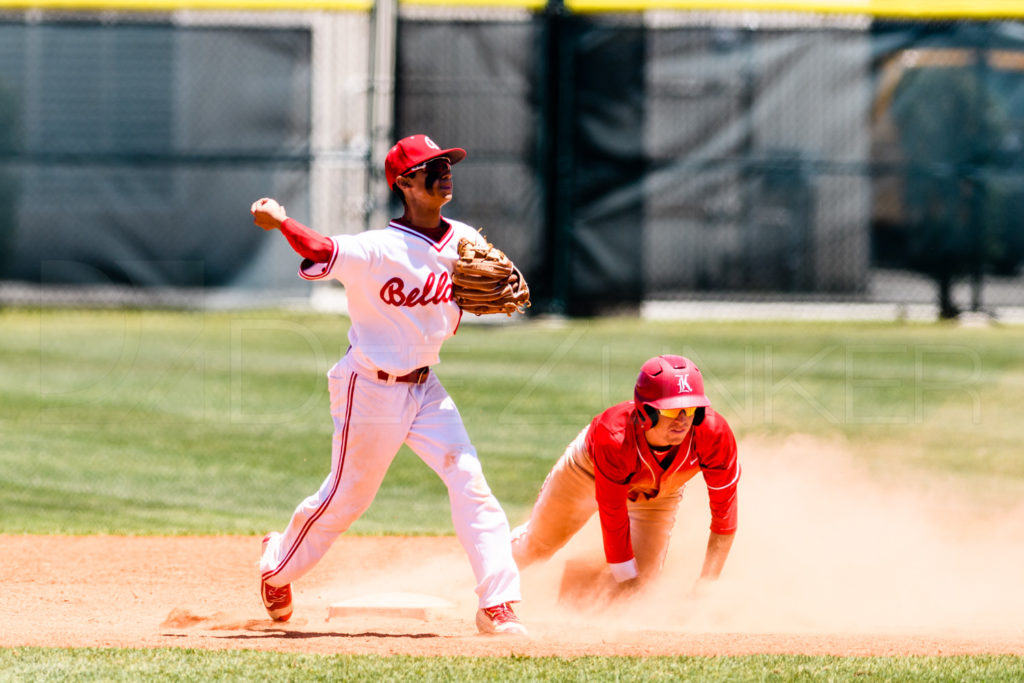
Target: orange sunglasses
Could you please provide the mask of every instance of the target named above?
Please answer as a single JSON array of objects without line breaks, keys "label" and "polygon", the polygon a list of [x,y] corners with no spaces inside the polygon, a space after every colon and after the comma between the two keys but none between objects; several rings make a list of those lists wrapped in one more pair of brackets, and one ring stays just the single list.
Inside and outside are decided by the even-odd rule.
[{"label": "orange sunglasses", "polygon": [[670,419],[676,419],[682,411],[687,417],[693,417],[698,407],[688,407],[686,408],[679,408],[659,410],[660,415]]}]

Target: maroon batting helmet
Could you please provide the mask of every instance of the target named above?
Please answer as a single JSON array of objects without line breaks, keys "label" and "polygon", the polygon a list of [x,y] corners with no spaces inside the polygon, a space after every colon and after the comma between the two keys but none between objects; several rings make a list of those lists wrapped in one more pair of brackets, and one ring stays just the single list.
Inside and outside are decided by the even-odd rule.
[{"label": "maroon batting helmet", "polygon": [[[664,409],[697,407],[702,409],[711,405],[705,394],[702,373],[690,359],[676,355],[662,355],[650,359],[644,363],[637,379],[634,391],[634,403],[637,415],[644,429],[649,429],[657,423],[658,411]],[[703,410],[698,410],[693,423],[698,425],[703,418]]]}]

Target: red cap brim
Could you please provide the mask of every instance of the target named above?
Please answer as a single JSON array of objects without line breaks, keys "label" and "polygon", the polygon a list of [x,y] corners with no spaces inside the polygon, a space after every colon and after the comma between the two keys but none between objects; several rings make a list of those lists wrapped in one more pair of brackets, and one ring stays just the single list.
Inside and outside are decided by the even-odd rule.
[{"label": "red cap brim", "polygon": [[436,156],[440,157],[441,156],[447,157],[452,164],[455,164],[463,160],[467,155],[466,150],[461,148],[451,148],[441,152]]}]

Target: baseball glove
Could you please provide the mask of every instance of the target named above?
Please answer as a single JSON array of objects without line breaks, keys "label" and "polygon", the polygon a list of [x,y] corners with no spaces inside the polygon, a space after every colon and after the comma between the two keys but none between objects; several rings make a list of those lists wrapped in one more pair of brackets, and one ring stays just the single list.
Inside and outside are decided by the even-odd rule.
[{"label": "baseball glove", "polygon": [[484,245],[468,238],[461,238],[458,247],[459,258],[455,262],[452,276],[453,296],[457,304],[465,311],[478,315],[501,313],[511,316],[515,312],[522,313],[530,304],[529,288],[521,272],[505,254],[488,242]]}]

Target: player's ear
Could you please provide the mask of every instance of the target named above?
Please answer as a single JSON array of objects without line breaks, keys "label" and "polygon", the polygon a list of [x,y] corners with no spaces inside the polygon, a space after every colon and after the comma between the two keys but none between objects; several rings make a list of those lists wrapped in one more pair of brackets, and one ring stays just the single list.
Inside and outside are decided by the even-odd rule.
[{"label": "player's ear", "polygon": [[404,193],[400,187],[397,182],[392,186],[392,192],[394,196],[402,205],[406,205],[406,199]]},{"label": "player's ear", "polygon": [[647,418],[645,421],[645,429],[652,429],[658,424],[659,414],[656,409],[649,405],[644,404],[642,407]]}]

